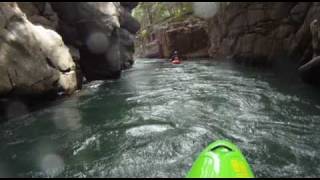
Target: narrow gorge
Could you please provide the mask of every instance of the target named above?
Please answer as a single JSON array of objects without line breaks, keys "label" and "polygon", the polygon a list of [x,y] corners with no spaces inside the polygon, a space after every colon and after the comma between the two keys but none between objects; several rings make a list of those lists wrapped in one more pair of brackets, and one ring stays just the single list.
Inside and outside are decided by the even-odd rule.
[{"label": "narrow gorge", "polygon": [[[195,166],[195,177],[206,175],[213,177],[238,176],[253,177],[320,177],[319,155],[320,141],[320,95],[319,91],[320,79],[320,3],[316,2],[0,2],[0,177],[63,178],[69,177],[76,178],[134,178],[166,178],[187,177]],[[213,172],[217,167],[224,170]],[[213,148],[212,143],[220,144]],[[245,170],[253,171],[249,175]]]},{"label": "narrow gorge", "polygon": [[279,68],[285,69],[289,66],[306,82],[315,85],[319,85],[319,62],[318,58],[319,44],[319,3],[315,2],[232,2],[220,3],[209,2],[201,4],[193,3],[193,9],[185,10],[182,20],[166,20],[153,26],[154,28],[144,27],[149,33],[150,38],[143,38],[143,33],[138,47],[138,55],[142,57],[148,57],[169,58],[174,50],[178,50],[187,59],[203,57],[210,57],[214,59],[223,58],[231,59],[237,62],[266,68],[279,65],[284,66]]}]

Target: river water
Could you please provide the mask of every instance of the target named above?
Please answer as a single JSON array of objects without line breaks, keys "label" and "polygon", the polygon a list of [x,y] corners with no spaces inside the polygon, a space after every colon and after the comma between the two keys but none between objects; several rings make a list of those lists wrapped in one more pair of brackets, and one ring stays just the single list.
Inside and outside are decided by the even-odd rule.
[{"label": "river water", "polygon": [[319,91],[303,84],[296,77],[286,78],[274,72],[234,65],[222,62],[202,60],[184,62],[179,65],[173,65],[163,60],[138,59],[133,68],[123,73],[122,78],[114,81],[97,81],[89,83],[80,91],[71,97],[58,100],[38,110],[0,124],[0,176],[9,177],[184,177],[199,153],[207,144],[219,139],[227,139],[238,145],[247,159],[257,177],[313,177],[320,176],[320,160],[319,156],[320,140],[320,100]]}]

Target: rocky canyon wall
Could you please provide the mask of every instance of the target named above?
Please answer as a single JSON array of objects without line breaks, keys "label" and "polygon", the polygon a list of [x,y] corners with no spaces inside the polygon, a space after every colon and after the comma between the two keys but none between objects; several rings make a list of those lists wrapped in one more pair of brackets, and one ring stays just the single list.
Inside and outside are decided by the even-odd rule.
[{"label": "rocky canyon wall", "polygon": [[71,94],[77,89],[81,88],[83,77],[88,80],[97,80],[115,78],[119,77],[123,69],[130,68],[134,62],[133,58],[135,33],[139,30],[140,26],[138,22],[131,16],[130,12],[138,4],[134,2],[22,2],[2,2],[0,8],[0,97],[10,96],[55,94],[60,93]]}]

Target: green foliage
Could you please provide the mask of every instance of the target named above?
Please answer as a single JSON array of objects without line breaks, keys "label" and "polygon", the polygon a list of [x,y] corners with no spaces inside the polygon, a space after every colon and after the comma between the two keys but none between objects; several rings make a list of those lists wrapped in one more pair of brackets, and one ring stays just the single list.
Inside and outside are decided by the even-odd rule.
[{"label": "green foliage", "polygon": [[132,15],[140,22],[141,26],[140,33],[139,31],[138,36],[142,39],[148,39],[148,38],[153,30],[154,25],[160,24],[166,21],[175,21],[182,20],[184,15],[193,13],[192,12],[192,3],[190,2],[140,2],[139,4],[134,10]]}]

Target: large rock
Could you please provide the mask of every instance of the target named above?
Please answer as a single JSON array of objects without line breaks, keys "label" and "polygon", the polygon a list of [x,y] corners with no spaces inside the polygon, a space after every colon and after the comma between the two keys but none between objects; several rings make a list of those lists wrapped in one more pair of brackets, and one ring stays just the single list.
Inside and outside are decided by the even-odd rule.
[{"label": "large rock", "polygon": [[135,34],[137,33],[140,28],[140,25],[138,21],[133,18],[126,8],[121,8],[120,11],[120,15],[119,19],[121,28],[128,30],[130,33]]},{"label": "large rock", "polygon": [[54,30],[56,30],[58,26],[58,17],[56,13],[52,10],[50,3],[46,2],[33,2],[35,3],[27,2],[18,2],[18,5],[21,10],[25,13],[27,17],[30,22],[36,25],[41,25],[47,28]]},{"label": "large rock", "polygon": [[154,40],[142,46],[143,50],[139,50],[141,51],[139,56],[151,58],[168,58],[172,55],[173,51],[178,50],[180,55],[186,58],[205,57],[209,56],[208,54],[209,44],[207,30],[207,24],[205,21],[192,17],[188,17],[185,21],[166,24],[155,27],[153,32],[154,36]]},{"label": "large rock", "polygon": [[68,49],[64,44],[61,37],[55,32],[40,26],[33,25],[20,10],[17,4],[12,2],[13,3],[1,3],[0,9],[2,13],[0,15],[0,96],[11,95],[39,95],[63,91],[70,94],[77,89],[77,81],[75,71],[75,66]]},{"label": "large rock", "polygon": [[310,61],[298,68],[299,72],[299,73],[302,79],[306,82],[313,84],[320,84],[320,77],[319,79],[320,71],[320,56],[317,56]]},{"label": "large rock", "polygon": [[140,3],[138,2],[120,2],[121,6],[122,6],[131,13],[132,9],[133,9]]},{"label": "large rock", "polygon": [[[60,19],[59,31],[62,35],[66,43],[72,45],[80,50],[80,65],[84,75],[85,75],[88,80],[105,79],[110,78],[115,76],[119,76],[120,72],[119,58],[111,59],[107,57],[111,54],[117,54],[114,50],[117,45],[115,35],[117,37],[116,28],[121,26],[118,19],[119,13],[116,3],[110,2],[58,2],[56,3],[52,2],[51,4],[53,8],[57,13]],[[115,55],[111,57],[117,57]]]},{"label": "large rock", "polygon": [[317,19],[315,19],[315,20],[311,22],[310,26],[310,30],[312,35],[312,43],[313,53],[313,57],[320,56],[320,27],[319,23]]},{"label": "large rock", "polygon": [[209,24],[209,33],[211,46],[209,52],[211,56],[232,56],[241,61],[245,61],[258,64],[272,64],[277,61],[281,61],[289,58],[298,62],[307,53],[306,49],[310,47],[311,35],[308,27],[311,19],[310,11],[315,8],[316,4],[309,2],[253,2],[241,3],[233,2],[223,11],[218,12],[217,15],[210,19]]},{"label": "large rock", "polygon": [[[141,52],[139,56],[141,57],[150,58],[164,58],[164,51],[163,46],[167,45],[165,44],[161,44],[159,39],[157,39],[151,42],[146,44],[140,45],[140,48],[139,46]],[[165,32],[160,33],[163,34],[161,33],[165,34]]]},{"label": "large rock", "polygon": [[314,84],[320,84],[320,77],[319,79],[320,71],[320,27],[319,23],[317,19],[313,20],[310,25],[310,29],[312,36],[312,43],[313,55],[313,59],[308,62],[307,62],[300,67],[299,68],[299,73],[304,81]]},{"label": "large rock", "polygon": [[216,16],[209,20],[209,26],[210,48],[209,52],[212,57],[221,56],[231,56],[235,61],[263,65],[267,64],[271,65],[280,64],[285,60],[289,60],[295,64],[300,75],[304,81],[315,84],[320,84],[319,76],[320,72],[320,26],[318,22],[320,19],[320,2],[249,2],[243,3],[233,2],[223,11],[219,11]]},{"label": "large rock", "polygon": [[131,68],[134,62],[133,57],[134,51],[135,53],[134,44],[134,38],[135,38],[130,32],[125,29],[120,29],[119,36],[120,34],[120,49],[121,69],[126,69]]},{"label": "large rock", "polygon": [[[59,31],[62,35],[65,42],[79,49],[80,53],[80,65],[84,75],[85,75],[88,80],[94,80],[116,78],[120,76],[121,70],[127,66],[123,64],[129,61],[133,61],[131,48],[124,48],[121,42],[121,39],[128,39],[127,36],[123,36],[123,29],[125,29],[132,34],[136,33],[140,27],[138,22],[132,18],[130,14],[123,8],[119,2],[56,2],[58,3],[51,2],[52,7],[57,13],[60,19],[59,25],[60,23]],[[134,7],[127,4],[127,9]],[[121,60],[125,57],[128,60]]]}]

